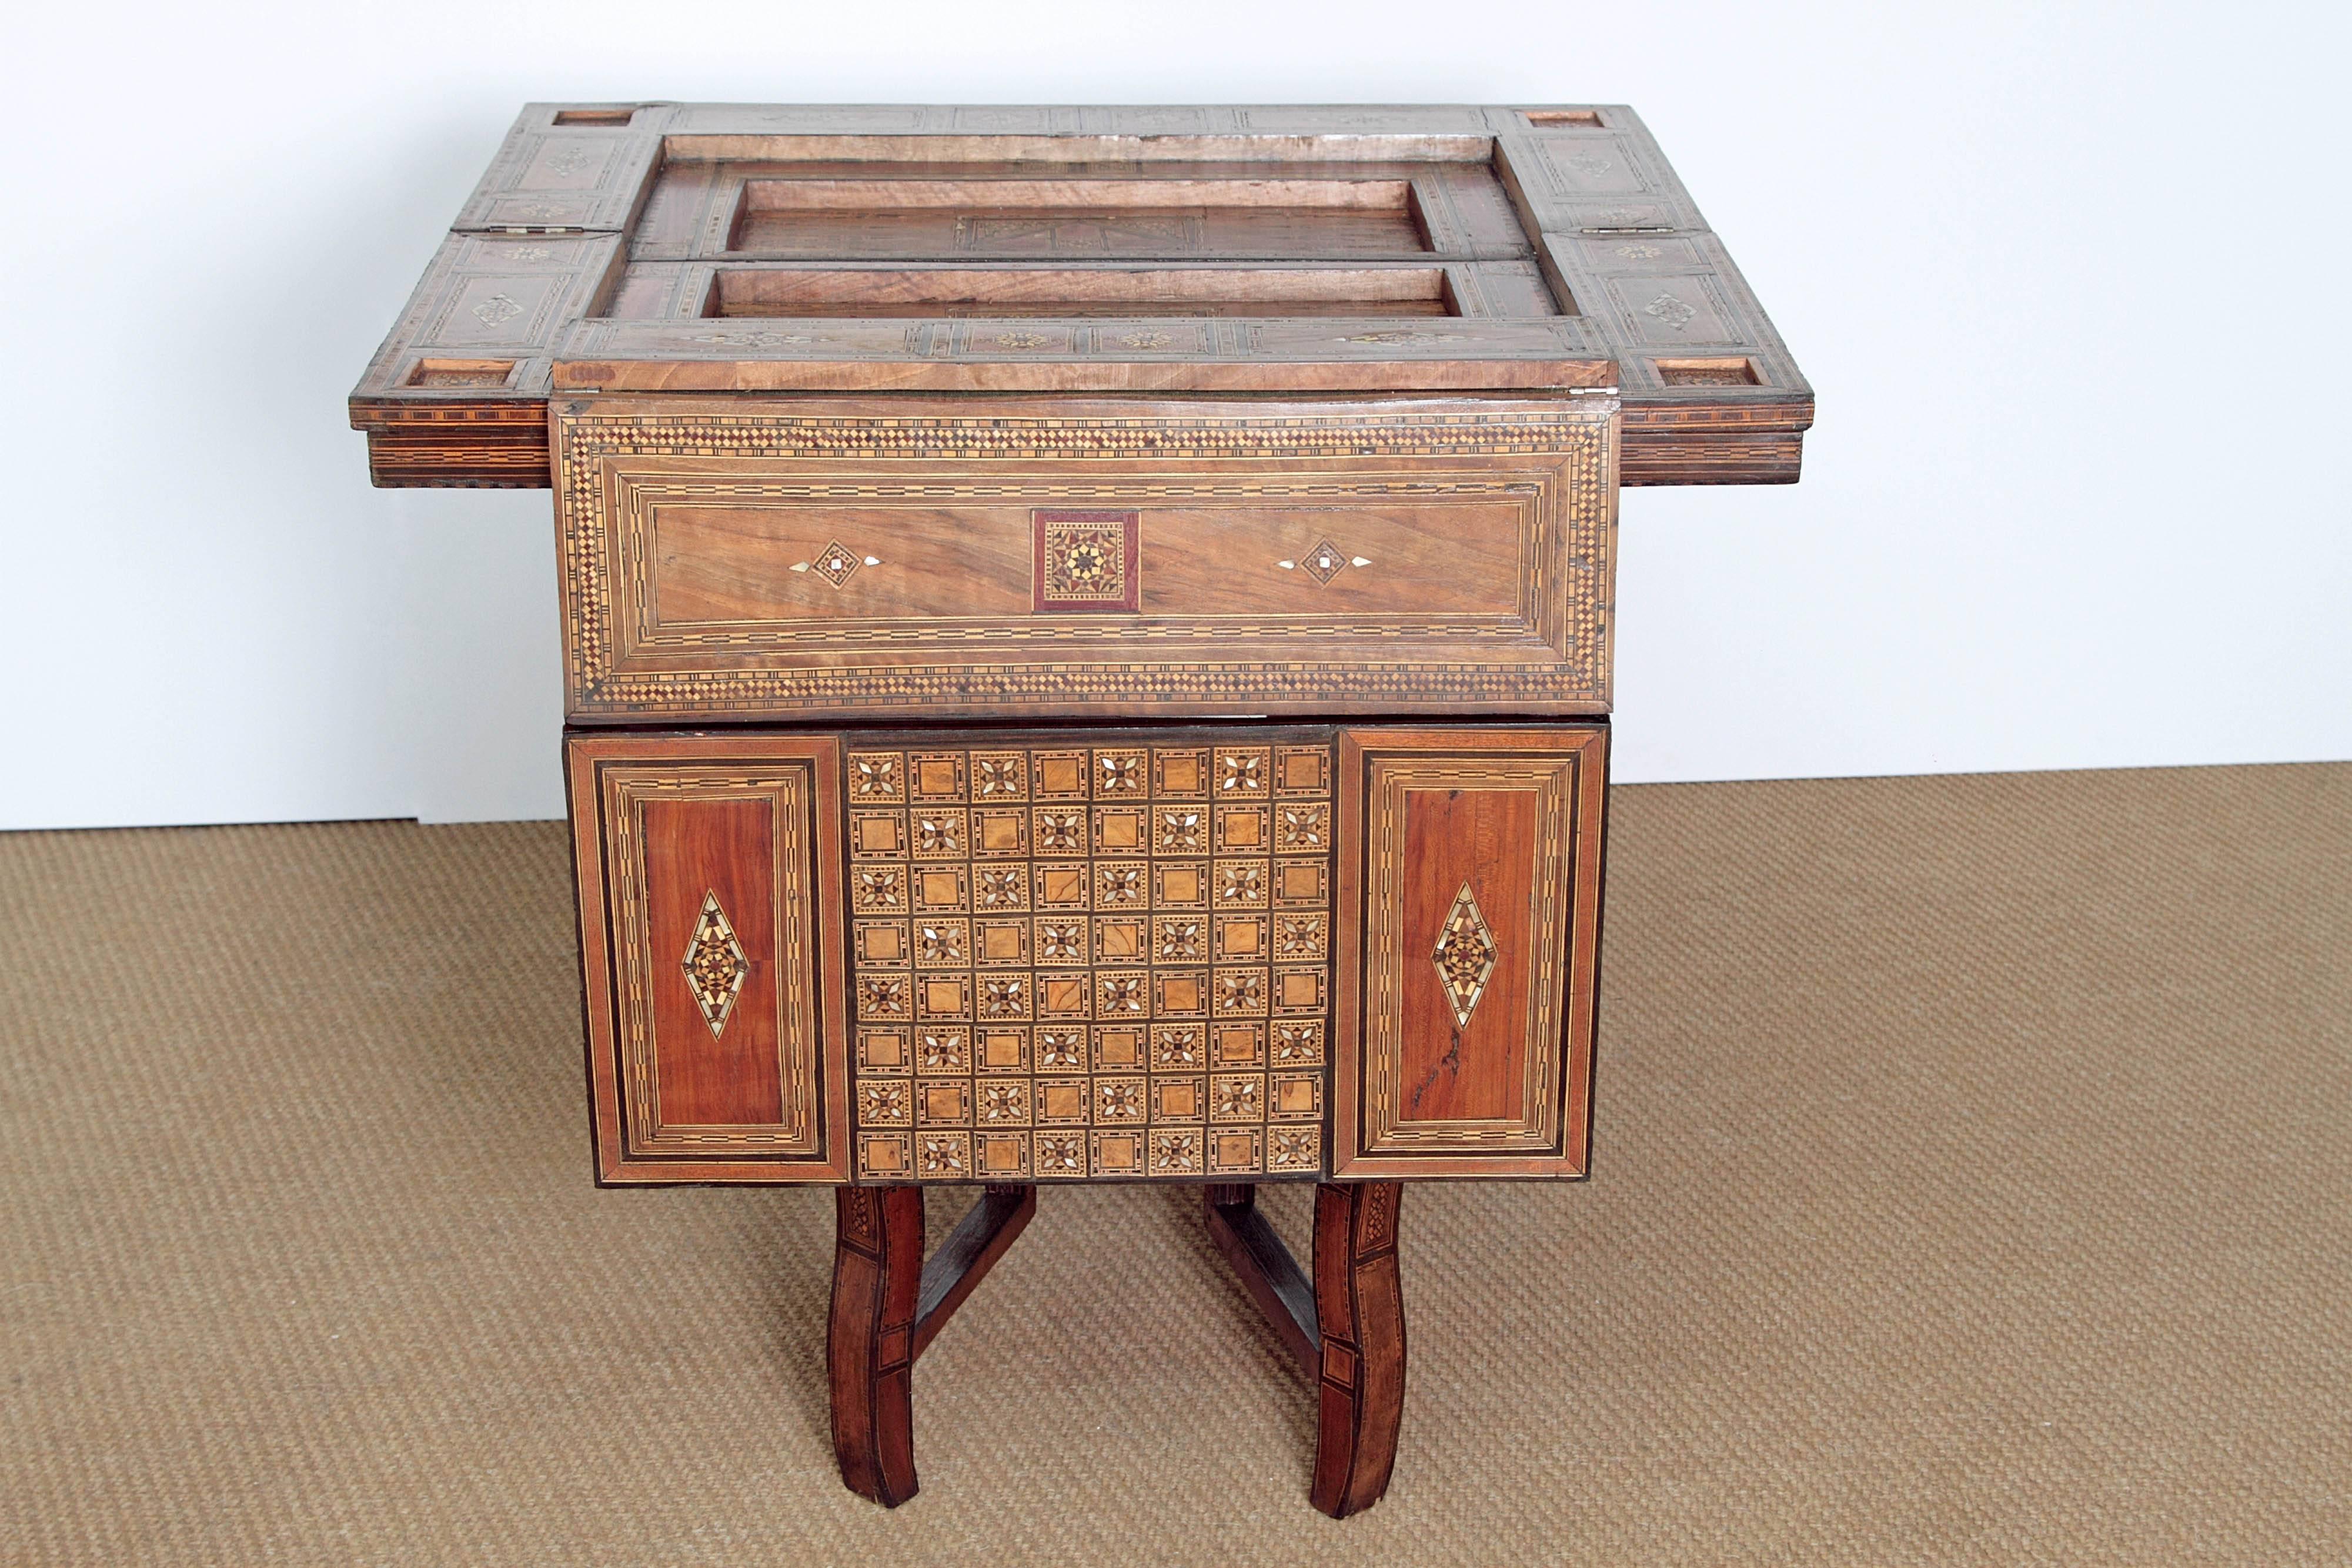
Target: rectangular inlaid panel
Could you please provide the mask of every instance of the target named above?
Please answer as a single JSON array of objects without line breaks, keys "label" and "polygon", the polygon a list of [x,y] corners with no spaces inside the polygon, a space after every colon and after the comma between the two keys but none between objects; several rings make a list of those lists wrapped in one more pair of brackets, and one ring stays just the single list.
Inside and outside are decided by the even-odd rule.
[{"label": "rectangular inlaid panel", "polygon": [[1261,728],[990,740],[966,732],[947,738],[847,736],[845,792],[856,1050],[856,1177],[871,1182],[1316,1176],[1323,1174],[1330,1051],[1335,810],[1333,732]]},{"label": "rectangular inlaid panel", "polygon": [[599,1171],[604,1181],[840,1180],[846,1173],[846,1081],[839,883],[827,873],[838,863],[839,756],[835,742],[820,737],[764,737],[756,741],[677,737],[573,738],[569,748]]},{"label": "rectangular inlaid panel", "polygon": [[1085,318],[1116,319],[1153,317],[1276,319],[1299,317],[1539,315],[1550,313],[1539,269],[1531,258],[1419,266],[1393,262],[1339,268],[1219,264],[1096,270],[1081,267],[836,267],[771,263],[645,261],[641,249],[634,256],[607,313],[616,319],[812,319]]},{"label": "rectangular inlaid panel", "polygon": [[728,245],[730,253],[774,257],[970,256],[975,259],[1162,256],[1297,259],[1423,255],[1432,247],[1413,214],[1411,185],[1402,180],[1120,177],[1021,178],[1017,170],[999,166],[977,179],[769,178],[746,181],[736,196]]},{"label": "rectangular inlaid panel", "polygon": [[1353,1043],[1337,1060],[1334,1169],[1340,1176],[1583,1175],[1586,1163],[1605,780],[1606,729],[1350,729],[1341,732],[1341,902],[1361,915],[1349,925],[1339,954],[1339,1034]]},{"label": "rectangular inlaid panel", "polygon": [[637,399],[570,400],[557,406],[569,704],[575,720],[612,721],[829,714],[855,717],[1162,713],[1606,712],[1609,696],[1618,420],[1609,397],[1460,399],[1396,405],[1269,402]]}]

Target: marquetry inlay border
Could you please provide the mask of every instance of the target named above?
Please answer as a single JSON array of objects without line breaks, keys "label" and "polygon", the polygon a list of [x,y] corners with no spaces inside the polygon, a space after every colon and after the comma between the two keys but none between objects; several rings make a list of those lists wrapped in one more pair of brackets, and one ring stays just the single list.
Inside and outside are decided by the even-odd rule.
[{"label": "marquetry inlay border", "polygon": [[[848,1178],[848,1104],[839,881],[840,749],[833,737],[572,736],[566,747],[582,928],[589,1068],[601,1179],[613,1183],[739,1180],[838,1181]],[[654,983],[682,984],[681,952],[656,949],[650,941],[646,807],[652,801],[760,802],[769,813],[773,926],[745,930],[739,909],[723,909],[730,931],[751,962],[773,966],[779,1103],[774,1124],[684,1124],[664,1118],[655,1034]],[[711,1029],[709,1011],[688,1016],[692,1031],[707,1042],[743,1025],[740,1000]],[[698,881],[694,888],[707,911],[710,890]]]},{"label": "marquetry inlay border", "polygon": [[[1342,730],[1342,900],[1359,902],[1361,918],[1340,954],[1339,1030],[1358,1043],[1337,1065],[1334,1165],[1339,1176],[1575,1175],[1584,1170],[1600,895],[1600,853],[1605,805],[1607,731],[1590,729]],[[1527,1042],[1517,1113],[1495,1119],[1407,1119],[1402,1115],[1406,968],[1443,962],[1427,947],[1409,949],[1404,939],[1405,841],[1412,797],[1418,792],[1522,790],[1537,799],[1537,828],[1522,852],[1530,857],[1528,906],[1522,912],[1479,907],[1477,923],[1492,943],[1526,941],[1528,979],[1522,1026]],[[1457,1014],[1501,1004],[1482,989],[1467,1010],[1449,987],[1447,999]],[[1464,907],[1458,892],[1446,916],[1449,928]]]},{"label": "marquetry inlay border", "polygon": [[[982,716],[1019,710],[1125,714],[1142,702],[1166,713],[1492,710],[1604,713],[1609,701],[1618,426],[1611,398],[1460,400],[1415,408],[1343,404],[1135,402],[1023,402],[699,400],[612,397],[554,403],[569,708],[586,718],[783,714]],[[1524,507],[1517,614],[1505,617],[1272,613],[1258,618],[1088,614],[717,623],[665,632],[650,601],[655,503],[900,506],[1021,503],[1147,513],[1155,506],[1237,497],[1328,508],[1338,498],[1441,507],[1451,497],[1482,497]]]},{"label": "marquetry inlay border", "polygon": [[[602,779],[617,987],[618,1060],[630,1154],[640,1155],[730,1154],[809,1156],[820,1153],[821,1028],[813,984],[814,768],[803,762],[755,770],[611,768]],[[759,944],[772,957],[777,988],[777,1044],[782,1110],[777,1125],[683,1124],[663,1117],[651,994],[656,965],[677,966],[678,956],[655,950],[649,930],[645,806],[654,800],[718,801],[758,799],[769,807],[772,837],[774,926]],[[717,1038],[724,1019],[704,1010],[704,1020]]]}]

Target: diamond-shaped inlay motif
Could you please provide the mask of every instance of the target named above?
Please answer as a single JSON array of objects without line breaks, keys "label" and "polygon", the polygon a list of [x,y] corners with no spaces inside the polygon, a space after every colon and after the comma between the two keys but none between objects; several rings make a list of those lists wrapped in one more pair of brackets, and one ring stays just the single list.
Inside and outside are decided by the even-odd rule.
[{"label": "diamond-shaped inlay motif", "polygon": [[1326,584],[1347,565],[1348,559],[1335,544],[1327,538],[1322,539],[1299,560],[1299,567],[1320,584]]},{"label": "diamond-shaped inlay motif", "polygon": [[1496,966],[1498,950],[1466,880],[1462,885],[1443,926],[1433,956],[1458,1028],[1466,1027]]},{"label": "diamond-shaped inlay motif", "polygon": [[691,993],[715,1039],[722,1033],[749,974],[750,963],[713,891],[709,891],[682,963]]},{"label": "diamond-shaped inlay motif", "polygon": [[858,556],[836,540],[832,540],[810,564],[810,569],[836,589],[841,588],[859,569],[861,561]]}]

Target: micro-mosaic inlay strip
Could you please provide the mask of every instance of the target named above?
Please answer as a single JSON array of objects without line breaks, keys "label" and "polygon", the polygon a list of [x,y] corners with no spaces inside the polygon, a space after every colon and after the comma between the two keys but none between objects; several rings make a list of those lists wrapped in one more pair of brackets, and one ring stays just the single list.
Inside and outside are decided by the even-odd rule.
[{"label": "micro-mosaic inlay strip", "polygon": [[856,1171],[858,1180],[955,1182],[1137,1177],[1318,1176],[1325,1172],[1333,923],[1334,747],[1258,731],[1248,742],[925,747],[852,742],[846,763],[848,901],[852,918]]}]

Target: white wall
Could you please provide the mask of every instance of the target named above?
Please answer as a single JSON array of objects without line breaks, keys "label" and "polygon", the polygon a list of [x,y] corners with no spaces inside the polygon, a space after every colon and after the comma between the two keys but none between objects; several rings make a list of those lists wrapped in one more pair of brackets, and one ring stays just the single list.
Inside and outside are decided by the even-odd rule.
[{"label": "white wall", "polygon": [[572,0],[565,5],[49,6],[8,26],[0,442],[0,826],[557,815],[558,659],[551,528],[545,493],[373,492],[342,400],[520,101],[647,98],[828,101],[1631,101],[1642,110],[1815,382],[1821,414],[1797,488],[1629,492],[1622,538],[1619,778],[1633,780],[2352,758],[2352,511],[2341,476],[2347,392],[2342,8],[2304,7],[1456,4],[682,4]]}]

